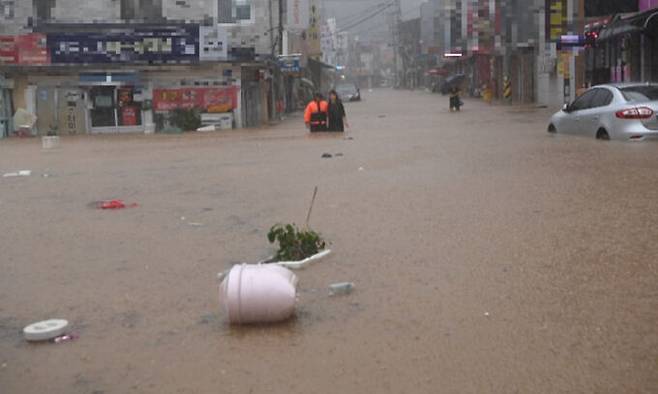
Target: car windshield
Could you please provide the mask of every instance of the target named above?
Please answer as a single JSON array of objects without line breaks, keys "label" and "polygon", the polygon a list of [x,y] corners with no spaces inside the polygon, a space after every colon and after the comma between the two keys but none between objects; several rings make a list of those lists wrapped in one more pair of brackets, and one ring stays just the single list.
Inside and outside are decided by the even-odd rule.
[{"label": "car windshield", "polygon": [[356,92],[356,88],[352,85],[341,85],[337,87],[336,90],[339,94],[347,94],[354,93]]},{"label": "car windshield", "polygon": [[658,101],[658,86],[648,86],[635,86],[623,88],[620,89],[622,93],[627,101]]}]

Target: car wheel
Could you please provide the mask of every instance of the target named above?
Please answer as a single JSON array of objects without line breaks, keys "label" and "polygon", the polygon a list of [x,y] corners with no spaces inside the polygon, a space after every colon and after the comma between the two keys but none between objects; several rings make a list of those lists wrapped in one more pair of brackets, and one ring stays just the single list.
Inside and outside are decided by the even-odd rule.
[{"label": "car wheel", "polygon": [[610,137],[608,133],[605,129],[602,128],[598,130],[596,135],[596,139],[603,140],[610,140]]},{"label": "car wheel", "polygon": [[557,130],[553,124],[550,124],[548,127],[547,131],[550,133],[554,134],[557,133]]}]

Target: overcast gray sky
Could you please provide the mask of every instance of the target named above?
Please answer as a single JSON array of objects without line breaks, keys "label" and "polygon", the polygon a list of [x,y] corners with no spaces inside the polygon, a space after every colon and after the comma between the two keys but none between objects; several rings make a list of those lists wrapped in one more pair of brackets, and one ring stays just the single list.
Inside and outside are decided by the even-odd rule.
[{"label": "overcast gray sky", "polygon": [[[367,16],[371,10],[379,4],[386,3],[391,0],[323,0],[327,17],[336,17],[339,28],[350,25],[359,20],[363,16]],[[376,17],[349,30],[350,32],[363,38],[374,37],[381,35],[389,34],[390,28],[387,21],[386,11]],[[419,17],[419,10],[420,4],[425,0],[402,0],[402,11],[403,19],[410,19],[415,17]]]},{"label": "overcast gray sky", "polygon": [[[340,15],[350,15],[356,10],[362,10],[384,2],[386,0],[323,0],[326,8],[329,12],[334,12]],[[419,15],[419,5],[426,0],[401,0],[403,15],[407,17],[406,19],[420,16]]]}]

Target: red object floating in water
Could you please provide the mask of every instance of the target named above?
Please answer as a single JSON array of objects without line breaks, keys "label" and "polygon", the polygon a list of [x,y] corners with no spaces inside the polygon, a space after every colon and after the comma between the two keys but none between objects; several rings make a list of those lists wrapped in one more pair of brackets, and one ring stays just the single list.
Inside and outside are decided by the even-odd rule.
[{"label": "red object floating in water", "polygon": [[126,207],[125,203],[121,200],[111,200],[109,201],[105,201],[101,202],[100,208],[103,209],[121,209],[126,208]]},{"label": "red object floating in water", "polygon": [[113,210],[122,209],[130,207],[130,208],[137,207],[137,204],[126,205],[123,200],[109,200],[107,201],[101,201],[98,205],[99,209],[108,210]]}]

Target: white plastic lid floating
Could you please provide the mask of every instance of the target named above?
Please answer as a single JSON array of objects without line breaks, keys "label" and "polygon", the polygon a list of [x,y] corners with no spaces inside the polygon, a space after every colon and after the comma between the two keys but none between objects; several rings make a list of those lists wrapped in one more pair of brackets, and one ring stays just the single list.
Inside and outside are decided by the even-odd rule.
[{"label": "white plastic lid floating", "polygon": [[66,333],[66,331],[69,327],[69,323],[67,320],[59,319],[52,319],[31,324],[24,328],[23,332],[26,340],[31,341],[46,341],[60,336]]}]

